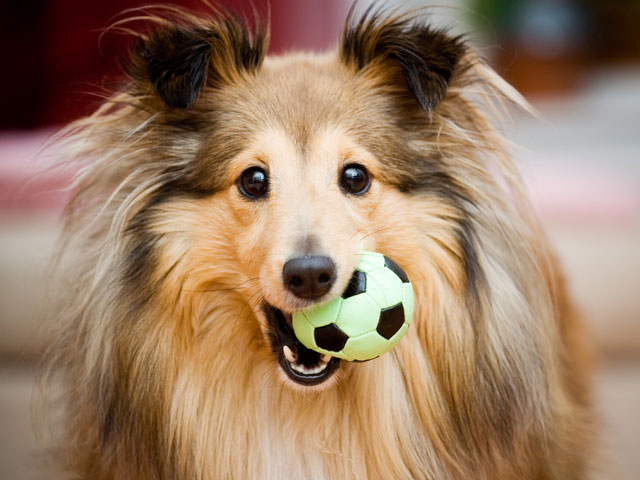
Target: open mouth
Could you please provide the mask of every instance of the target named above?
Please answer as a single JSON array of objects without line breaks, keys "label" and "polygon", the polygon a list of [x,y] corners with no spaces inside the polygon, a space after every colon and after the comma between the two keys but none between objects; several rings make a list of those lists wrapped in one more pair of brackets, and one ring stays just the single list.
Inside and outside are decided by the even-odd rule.
[{"label": "open mouth", "polygon": [[280,366],[290,379],[300,384],[308,386],[318,385],[330,378],[340,365],[340,359],[319,353],[309,349],[299,342],[294,333],[291,321],[291,315],[265,303],[263,309],[270,325],[271,344]]}]

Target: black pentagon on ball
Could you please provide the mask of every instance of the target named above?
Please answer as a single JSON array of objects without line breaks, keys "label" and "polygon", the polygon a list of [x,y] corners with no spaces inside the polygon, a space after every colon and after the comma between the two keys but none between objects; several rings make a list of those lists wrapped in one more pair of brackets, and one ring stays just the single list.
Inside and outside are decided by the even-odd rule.
[{"label": "black pentagon on ball", "polygon": [[335,324],[330,324],[325,326],[319,327],[314,330],[314,337],[317,346],[328,351],[338,352],[344,347],[349,337]]},{"label": "black pentagon on ball", "polygon": [[408,277],[402,268],[389,258],[384,255],[385,266],[396,274],[400,278],[403,283],[409,283]]},{"label": "black pentagon on ball", "polygon": [[351,297],[355,295],[360,294],[366,291],[366,274],[360,270],[356,270],[353,274],[345,291],[343,292],[342,297],[344,299]]},{"label": "black pentagon on ball", "polygon": [[379,322],[375,330],[383,337],[388,340],[401,328],[404,323],[404,309],[402,303],[400,303],[394,306],[386,308],[381,311]]}]

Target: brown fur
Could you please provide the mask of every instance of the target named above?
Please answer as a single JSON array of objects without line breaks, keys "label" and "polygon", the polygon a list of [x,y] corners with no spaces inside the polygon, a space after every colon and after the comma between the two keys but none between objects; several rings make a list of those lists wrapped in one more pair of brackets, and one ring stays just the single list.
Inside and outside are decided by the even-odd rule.
[{"label": "brown fur", "polygon": [[[588,358],[556,262],[537,224],[495,122],[504,99],[526,107],[522,99],[458,40],[409,16],[369,11],[359,22],[348,23],[338,55],[295,53],[263,60],[266,39],[226,13],[214,20],[182,15],[176,20],[155,17],[156,29],[142,37],[128,68],[130,83],[90,117],[74,123],[61,141],[79,168],[75,197],[68,209],[65,246],[61,259],[61,300],[56,319],[60,339],[52,352],[53,371],[61,380],[68,410],[63,439],[65,466],[83,478],[215,479],[219,478],[504,479],[584,479],[590,452]],[[317,387],[299,387],[285,377],[270,350],[268,328],[261,307],[265,300],[287,312],[306,306],[284,290],[279,276],[285,259],[311,248],[328,253],[339,267],[333,297],[344,289],[363,249],[383,252],[404,268],[415,286],[415,319],[405,338],[388,354],[368,363],[343,364],[331,380]],[[235,182],[245,167],[263,166],[272,178],[269,197],[252,203],[238,193]],[[370,192],[360,198],[343,194],[336,181],[341,168],[352,161],[366,166],[374,178]]]}]

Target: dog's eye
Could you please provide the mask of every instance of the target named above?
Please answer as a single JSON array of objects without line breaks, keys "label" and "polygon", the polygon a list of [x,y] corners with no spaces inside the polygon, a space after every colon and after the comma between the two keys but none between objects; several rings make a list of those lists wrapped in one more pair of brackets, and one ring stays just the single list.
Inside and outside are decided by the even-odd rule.
[{"label": "dog's eye", "polygon": [[268,175],[261,167],[252,167],[243,171],[237,183],[241,194],[250,199],[258,199],[265,196],[268,193],[269,187]]},{"label": "dog's eye", "polygon": [[340,184],[341,188],[347,193],[355,195],[364,195],[368,190],[371,183],[369,174],[364,166],[357,164],[350,164],[345,166],[341,173]]}]

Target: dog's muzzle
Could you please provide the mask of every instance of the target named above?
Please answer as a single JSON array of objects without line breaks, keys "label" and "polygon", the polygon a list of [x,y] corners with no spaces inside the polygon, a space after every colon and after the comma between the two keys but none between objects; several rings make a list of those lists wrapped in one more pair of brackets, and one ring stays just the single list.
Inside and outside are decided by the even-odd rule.
[{"label": "dog's muzzle", "polygon": [[299,384],[309,386],[318,385],[330,378],[340,365],[341,359],[318,353],[307,348],[298,341],[291,325],[291,315],[265,303],[263,309],[269,324],[271,345],[275,356],[280,366],[290,379]]}]

